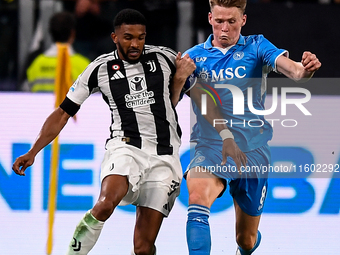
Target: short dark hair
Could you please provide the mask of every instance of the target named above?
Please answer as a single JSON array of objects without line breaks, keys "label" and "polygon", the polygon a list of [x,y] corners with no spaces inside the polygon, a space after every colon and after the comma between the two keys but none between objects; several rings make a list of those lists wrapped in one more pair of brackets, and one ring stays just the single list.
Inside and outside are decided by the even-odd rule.
[{"label": "short dark hair", "polygon": [[76,26],[76,20],[73,14],[68,12],[60,12],[56,13],[50,18],[49,23],[49,31],[54,42],[60,42],[64,43],[68,41],[70,37],[73,30],[75,30]]},{"label": "short dark hair", "polygon": [[132,25],[138,24],[146,26],[146,19],[143,14],[136,10],[132,9],[124,9],[120,11],[116,16],[113,23],[115,29],[123,24]]}]

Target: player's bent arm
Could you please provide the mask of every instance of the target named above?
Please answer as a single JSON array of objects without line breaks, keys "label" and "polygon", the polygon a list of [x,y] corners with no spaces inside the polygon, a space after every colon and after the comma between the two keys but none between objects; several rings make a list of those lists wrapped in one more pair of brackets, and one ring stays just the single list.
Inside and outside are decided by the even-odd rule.
[{"label": "player's bent arm", "polygon": [[[223,119],[223,116],[218,106],[217,107],[210,97],[207,97],[207,112],[204,116],[207,121],[214,127],[221,137],[223,141],[222,152],[222,165],[226,164],[227,158],[228,156],[232,157],[236,164],[237,168],[240,174],[241,163],[245,166],[247,162],[247,158],[245,154],[240,150],[238,146],[234,140],[234,137],[232,133],[224,122],[214,122],[218,119]],[[201,84],[197,83],[190,91],[190,97],[195,103],[198,106],[202,105],[201,100],[202,96],[200,96],[206,92],[200,88],[203,88]]]},{"label": "player's bent arm", "polygon": [[301,62],[296,62],[283,55],[279,56],[276,63],[277,69],[280,73],[284,74],[287,77],[297,82],[305,82],[307,81],[313,76],[314,72],[318,70],[321,66],[321,65],[320,61],[316,58],[315,54],[313,54],[310,52],[304,52],[302,58]]},{"label": "player's bent arm", "polygon": [[[304,68],[302,64],[303,63],[296,62],[292,60],[285,56],[282,55],[278,57],[277,62],[277,70],[284,75],[289,78],[295,81],[297,81],[301,80],[304,73]],[[306,78],[310,78],[313,74],[309,74]]]},{"label": "player's bent arm", "polygon": [[[219,123],[214,123],[214,120],[221,119],[223,119],[223,117],[218,106],[217,107],[211,97],[206,97],[207,102],[206,103],[207,114],[204,115],[204,118],[215,128],[218,133],[225,129],[228,129],[227,125],[223,122]],[[202,94],[205,94],[205,92],[202,88],[204,87],[199,83],[196,83],[194,87],[190,90],[190,96],[191,100],[193,100],[198,107],[201,108],[202,102],[201,103]]]},{"label": "player's bent arm", "polygon": [[55,139],[59,134],[67,122],[70,117],[70,115],[64,111],[64,110],[59,107],[53,111],[47,118],[44,123],[38,136],[35,142],[30,150],[31,152],[34,156],[42,149]]},{"label": "player's bent arm", "polygon": [[181,53],[179,52],[176,57],[176,72],[173,78],[172,79],[170,88],[171,90],[171,100],[173,105],[176,106],[180,99],[180,96],[184,85],[188,77],[195,71],[196,67],[194,61],[190,58],[188,54],[182,57]]},{"label": "player's bent arm", "polygon": [[187,79],[179,76],[180,75],[175,75],[178,73],[176,73],[172,79],[170,89],[171,87],[171,100],[173,105],[176,106],[178,103],[180,99],[180,95],[182,91],[183,86],[186,80]]},{"label": "player's bent arm", "polygon": [[39,151],[43,149],[47,145],[54,139],[56,138],[66,124],[70,116],[74,116],[79,109],[81,105],[75,103],[67,97],[66,97],[59,107],[47,117],[35,142],[30,150],[25,154],[17,158],[13,164],[12,169],[16,174],[24,176],[25,174],[25,170],[34,163],[35,157]]}]

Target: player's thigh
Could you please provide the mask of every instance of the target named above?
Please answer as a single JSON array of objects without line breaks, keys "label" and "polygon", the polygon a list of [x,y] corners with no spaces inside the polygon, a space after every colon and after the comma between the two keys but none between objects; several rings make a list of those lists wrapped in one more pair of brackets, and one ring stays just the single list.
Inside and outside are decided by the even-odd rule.
[{"label": "player's thigh", "polygon": [[223,181],[212,173],[204,171],[204,168],[198,168],[196,167],[189,170],[186,175],[187,186],[189,195],[189,204],[198,204],[206,206],[210,208],[213,203],[216,199],[225,189],[225,185]]},{"label": "player's thigh", "polygon": [[96,203],[90,212],[99,220],[104,221],[108,219],[116,207],[127,193],[129,185],[128,186],[128,181],[126,176],[114,175],[110,175],[105,177],[102,182],[100,194],[98,199]]},{"label": "player's thigh", "polygon": [[[104,196],[107,198],[119,198],[120,205],[125,205],[133,203],[136,199],[138,195],[138,186],[140,182],[140,178],[142,174],[141,169],[145,169],[145,154],[141,150],[130,145],[126,145],[123,141],[116,139],[112,139],[107,147],[107,150],[101,165],[101,176],[100,176],[102,184],[101,195],[100,200]],[[115,182],[115,179],[120,179],[121,181]]]},{"label": "player's thigh", "polygon": [[142,174],[138,191],[139,195],[137,200],[133,202],[134,205],[153,209],[160,212],[166,217],[168,216],[174,205],[176,199],[179,194],[182,177],[181,167],[179,157],[176,155],[164,155],[160,156],[156,155],[152,155],[149,159],[149,167]]},{"label": "player's thigh", "polygon": [[220,151],[214,149],[214,147],[210,147],[205,144],[200,144],[195,147],[195,153],[184,175],[186,179],[189,196],[189,204],[198,204],[206,206],[210,208],[215,199],[221,195],[224,191],[226,186],[226,181],[216,176],[216,165],[220,165],[222,160]]},{"label": "player's thigh", "polygon": [[144,244],[153,245],[155,241],[161,226],[164,216],[162,213],[156,210],[150,208],[139,206],[137,206],[136,213],[136,223],[134,233],[134,247],[138,247]]},{"label": "player's thigh", "polygon": [[101,187],[100,195],[98,200],[102,200],[105,199],[109,201],[114,204],[118,205],[118,204],[126,194],[128,191],[129,185],[127,176],[113,174],[105,177],[102,182]]},{"label": "player's thigh", "polygon": [[127,145],[123,142],[116,139],[112,139],[107,147],[108,147],[104,155],[103,160],[101,164],[101,170],[100,177],[102,182],[107,176],[114,175],[129,176],[133,174],[135,175],[139,175],[138,170],[139,172],[139,167],[136,161],[135,148],[131,146]]}]

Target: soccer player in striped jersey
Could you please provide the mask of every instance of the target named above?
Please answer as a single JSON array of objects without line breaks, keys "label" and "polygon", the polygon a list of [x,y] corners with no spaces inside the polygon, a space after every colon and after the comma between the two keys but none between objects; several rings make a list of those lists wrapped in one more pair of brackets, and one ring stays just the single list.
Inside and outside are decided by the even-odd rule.
[{"label": "soccer player in striped jersey", "polygon": [[[247,0],[210,0],[210,12],[207,18],[212,27],[213,33],[204,43],[197,45],[186,51],[195,62],[197,67],[184,86],[184,91],[193,88],[189,90],[197,120],[190,139],[196,143],[194,155],[185,174],[189,195],[189,201],[187,225],[187,242],[190,255],[210,255],[211,246],[210,229],[208,220],[211,206],[215,200],[223,193],[228,185],[234,202],[236,221],[236,240],[238,245],[237,254],[246,255],[253,253],[260,243],[261,235],[258,228],[267,190],[267,176],[260,173],[249,173],[241,171],[243,166],[253,167],[268,166],[270,162],[270,151],[267,143],[272,137],[272,128],[262,115],[254,114],[248,107],[248,99],[252,104],[255,110],[264,110],[264,102],[266,94],[266,76],[269,71],[274,70],[294,80],[299,81],[307,80],[312,77],[314,72],[320,68],[321,64],[314,54],[307,52],[303,53],[301,62],[296,62],[289,59],[286,51],[277,48],[261,35],[241,36],[241,29],[246,23],[245,9]],[[234,114],[236,102],[243,107],[243,113]],[[174,94],[179,95],[180,88],[174,88]],[[246,97],[251,91],[247,88],[252,88],[252,96]],[[214,97],[215,103],[210,96]]]},{"label": "soccer player in striped jersey", "polygon": [[33,164],[36,154],[53,140],[61,131],[70,117],[75,115],[84,101],[94,92],[100,91],[105,101],[111,110],[112,122],[110,127],[111,135],[106,144],[106,151],[101,167],[101,189],[99,198],[93,208],[86,213],[77,226],[67,252],[68,255],[83,255],[88,253],[96,243],[105,221],[110,217],[117,205],[133,204],[137,206],[133,254],[156,254],[156,248],[154,243],[164,217],[168,216],[179,193],[179,188],[182,177],[182,171],[178,153],[180,144],[181,131],[178,124],[176,111],[171,101],[170,84],[183,86],[186,79],[195,69],[195,63],[187,56],[183,57],[169,48],[145,45],[146,29],[146,20],[140,12],[130,9],[125,9],[118,13],[114,21],[115,30],[111,35],[113,41],[118,48],[111,53],[100,56],[89,65],[73,84],[62,104],[47,118],[33,147],[25,154],[16,159],[13,165],[13,171],[22,176],[27,167]]}]

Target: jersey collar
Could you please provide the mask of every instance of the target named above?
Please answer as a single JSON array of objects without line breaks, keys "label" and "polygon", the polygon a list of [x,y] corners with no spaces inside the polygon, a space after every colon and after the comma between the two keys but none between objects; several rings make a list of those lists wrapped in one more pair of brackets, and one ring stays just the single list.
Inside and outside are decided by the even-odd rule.
[{"label": "jersey collar", "polygon": [[[209,49],[213,48],[212,42],[213,38],[213,34],[210,34],[206,41],[205,40],[204,47],[205,49]],[[242,37],[241,33],[238,41],[237,44],[240,45],[245,45],[245,39],[243,35]]]}]

